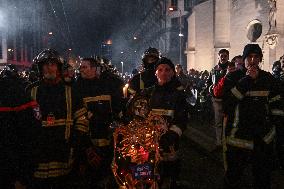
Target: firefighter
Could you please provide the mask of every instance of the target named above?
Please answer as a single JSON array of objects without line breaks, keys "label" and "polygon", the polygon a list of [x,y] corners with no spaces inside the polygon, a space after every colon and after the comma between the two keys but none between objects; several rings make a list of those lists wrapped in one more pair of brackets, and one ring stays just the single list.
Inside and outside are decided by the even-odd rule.
[{"label": "firefighter", "polygon": [[63,61],[56,50],[46,49],[37,55],[34,60],[34,64],[38,69],[40,80],[27,88],[31,96],[39,105],[36,110],[36,117],[41,123],[40,132],[36,138],[37,147],[34,149],[36,152],[36,158],[35,162],[36,166],[35,170],[33,174],[34,179],[33,184],[33,188],[37,189],[46,188],[74,188],[76,179],[72,178],[72,170],[79,155],[80,150],[86,146],[82,141],[87,141],[86,133],[88,132],[88,128],[87,111],[80,104],[78,97],[70,85],[66,85],[61,77]]},{"label": "firefighter", "polygon": [[155,65],[157,61],[158,61],[160,57],[160,53],[158,49],[150,47],[147,49],[146,49],[142,57],[143,66],[144,70],[140,73],[134,76],[129,82],[127,86],[129,88],[128,89],[124,91],[128,93],[124,96],[128,96],[127,94],[134,95],[135,93],[139,93],[142,90],[149,87],[153,86],[157,81],[157,79],[155,75]]},{"label": "firefighter", "polygon": [[[13,74],[13,70],[6,70],[1,74],[0,83],[0,88],[1,92],[0,101],[0,123],[1,121],[0,133],[0,185],[2,189],[14,189],[12,188],[20,189],[28,187],[31,183],[32,174],[34,166],[33,165],[33,146],[34,148],[33,138],[37,132],[37,126],[38,122],[34,115],[34,109],[37,105],[35,101],[31,100],[28,95],[26,95],[23,81],[17,76],[16,78]],[[7,73],[11,71],[12,73]]]},{"label": "firefighter", "polygon": [[175,75],[175,68],[173,63],[167,58],[163,57],[156,63],[155,70],[155,74],[157,78],[157,83],[153,86],[142,91],[141,95],[147,97],[149,100],[149,106],[152,114],[160,115],[164,117],[168,124],[168,130],[165,134],[161,136],[160,142],[159,142],[162,159],[160,169],[161,180],[160,185],[163,189],[164,187],[173,189],[177,187],[176,184],[176,180],[179,172],[178,159],[176,153],[179,147],[179,141],[183,131],[186,127],[187,121],[187,109],[186,96],[184,92],[184,89],[181,84],[178,80]]},{"label": "firefighter", "polygon": [[243,59],[245,63],[246,73],[239,81],[227,83],[224,87],[226,89],[224,93],[226,101],[224,103],[225,117],[223,127],[223,141],[225,156],[225,188],[239,188],[242,182],[241,177],[245,168],[247,167],[249,163],[252,164],[253,184],[255,188],[270,188],[271,171],[272,165],[273,143],[275,132],[275,123],[272,118],[275,113],[277,107],[272,107],[272,100],[279,102],[279,84],[270,73],[264,71],[259,68],[259,64],[262,60],[263,55],[260,47],[256,44],[249,44],[244,47],[243,54]]},{"label": "firefighter", "polygon": [[92,143],[92,147],[88,148],[86,152],[88,161],[85,173],[87,180],[87,184],[89,188],[113,188],[112,183],[112,175],[110,167],[113,155],[113,145],[111,125],[118,117],[121,108],[120,103],[121,96],[117,95],[117,92],[114,92],[110,83],[113,80],[106,80],[105,78],[101,78],[101,64],[96,60],[92,58],[83,58],[80,67],[80,76],[77,83],[77,89],[83,100],[85,106],[88,111],[88,117],[90,121],[90,129],[88,134],[90,135]]}]

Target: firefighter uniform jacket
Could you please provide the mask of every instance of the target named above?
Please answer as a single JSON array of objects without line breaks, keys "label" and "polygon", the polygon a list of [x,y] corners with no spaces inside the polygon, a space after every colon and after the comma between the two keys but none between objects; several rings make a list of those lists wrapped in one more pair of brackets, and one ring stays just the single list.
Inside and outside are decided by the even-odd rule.
[{"label": "firefighter uniform jacket", "polygon": [[39,105],[36,113],[37,117],[41,122],[40,132],[37,138],[37,149],[36,147],[37,154],[36,169],[33,176],[40,179],[49,178],[56,178],[67,175],[69,174],[73,166],[76,155],[78,145],[78,138],[88,132],[88,122],[86,114],[87,113],[86,109],[80,106],[80,101],[71,86],[65,85],[62,81],[54,85],[50,85],[43,81],[39,81],[38,83],[34,84],[30,87],[31,91],[30,92],[32,97]]},{"label": "firefighter uniform jacket", "polygon": [[142,95],[148,96],[150,105],[151,113],[161,115],[166,119],[169,124],[169,130],[176,132],[181,137],[182,131],[186,129],[187,119],[187,108],[186,97],[184,91],[184,89],[176,78],[168,83],[162,86],[160,86],[157,84],[149,88],[142,91]]},{"label": "firefighter uniform jacket", "polygon": [[278,82],[274,79],[270,73],[260,70],[259,71],[259,77],[254,81],[250,76],[246,76],[239,80],[236,86],[225,86],[226,92],[224,105],[225,113],[228,117],[224,120],[225,124],[225,128],[224,131],[226,144],[232,146],[250,150],[253,150],[256,143],[258,144],[263,142],[267,144],[271,143],[273,141],[275,134],[275,129],[273,120],[271,119],[273,115],[279,113],[279,109],[275,105],[272,109],[272,103],[280,100],[279,91],[280,88]]},{"label": "firefighter uniform jacket", "polygon": [[28,184],[27,182],[31,179],[33,170],[33,148],[34,146],[33,139],[37,132],[36,126],[38,123],[33,114],[33,110],[37,105],[35,101],[33,101],[26,95],[23,83],[20,79],[2,78],[0,80],[0,89],[1,93],[0,98],[0,168],[0,184],[1,188],[9,188],[14,185],[16,180],[24,184]]},{"label": "firefighter uniform jacket", "polygon": [[[120,111],[120,100],[122,95],[120,92],[114,93],[110,85],[106,82],[110,82],[103,79],[95,79],[89,80],[83,79],[79,79],[77,83],[76,87],[83,101],[85,107],[88,111],[88,117],[90,121],[90,135],[94,145],[98,147],[109,146],[110,144],[110,137],[113,135],[110,132],[110,125],[118,115]],[[116,90],[119,91],[119,89]]]},{"label": "firefighter uniform jacket", "polygon": [[157,81],[157,79],[155,75],[155,71],[154,68],[152,69],[147,69],[140,73],[134,76],[129,82],[128,93],[132,95],[133,95],[140,92],[144,89],[148,88],[154,85]]}]

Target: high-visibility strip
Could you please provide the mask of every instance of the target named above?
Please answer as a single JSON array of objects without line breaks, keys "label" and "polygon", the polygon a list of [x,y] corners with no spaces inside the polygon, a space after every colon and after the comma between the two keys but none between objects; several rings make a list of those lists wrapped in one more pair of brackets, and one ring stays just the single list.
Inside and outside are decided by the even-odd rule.
[{"label": "high-visibility strip", "polygon": [[66,162],[49,162],[47,163],[40,163],[38,164],[38,168],[36,169],[41,170],[56,169],[65,169],[70,168],[70,164]]},{"label": "high-visibility strip", "polygon": [[89,102],[104,101],[111,101],[111,96],[109,95],[101,95],[99,96],[91,97],[87,97],[83,98],[83,100],[85,104]]},{"label": "high-visibility strip", "polygon": [[231,135],[231,137],[235,137],[235,135],[238,130],[238,128],[234,128],[236,127],[232,128],[231,133],[230,137]]},{"label": "high-visibility strip", "polygon": [[160,109],[152,109],[151,112],[152,114],[157,115],[163,115],[167,116],[174,117],[174,110]]},{"label": "high-visibility strip", "polygon": [[140,79],[139,86],[140,90],[143,90],[145,88],[144,83],[144,81],[142,79],[142,74],[140,74]]},{"label": "high-visibility strip", "polygon": [[73,161],[71,161],[72,149],[71,151],[70,158],[68,162],[53,162],[43,163],[39,163],[37,168],[35,172],[34,173],[34,177],[39,178],[46,178],[62,176],[67,175],[71,170]]},{"label": "high-visibility strip", "polygon": [[235,87],[231,89],[232,94],[238,99],[241,100],[244,98],[244,95]]},{"label": "high-visibility strip", "polygon": [[249,91],[248,92],[247,91],[245,95],[247,96],[256,97],[267,97],[269,95],[269,91]]},{"label": "high-visibility strip", "polygon": [[276,131],[275,127],[273,127],[268,134],[263,137],[263,141],[267,144],[271,143],[275,137],[276,133]]},{"label": "high-visibility strip", "polygon": [[127,89],[130,94],[134,95],[136,92],[136,91],[129,87],[128,89]]},{"label": "high-visibility strip", "polygon": [[171,130],[178,134],[180,137],[182,134],[182,130],[178,127],[176,125],[172,125],[169,130]]},{"label": "high-visibility strip", "polygon": [[38,90],[38,86],[36,86],[32,88],[31,91],[31,98],[34,100],[36,100],[37,90]]},{"label": "high-visibility strip", "polygon": [[110,144],[110,140],[106,139],[91,139],[92,143],[96,146],[98,147],[109,146]]},{"label": "high-visibility strip", "polygon": [[284,111],[279,109],[271,109],[271,114],[277,116],[284,116]]},{"label": "high-visibility strip", "polygon": [[71,87],[69,86],[65,86],[66,103],[67,117],[66,127],[65,132],[65,138],[67,141],[70,137],[71,124],[72,125],[70,122],[72,119],[72,102]]},{"label": "high-visibility strip", "polygon": [[239,104],[238,104],[235,109],[234,115],[234,119],[233,126],[235,128],[238,126],[239,122]]},{"label": "high-visibility strip", "polygon": [[48,124],[48,121],[42,121],[42,126],[45,127],[61,126],[65,126],[67,124],[71,124],[71,125],[73,124],[73,120],[59,119],[58,120],[54,120],[54,123],[52,124]]},{"label": "high-visibility strip", "polygon": [[15,112],[24,110],[30,108],[36,107],[38,105],[36,101],[30,101],[30,102],[23,104],[19,106],[13,107],[0,107],[0,112],[8,112],[15,111]]},{"label": "high-visibility strip", "polygon": [[87,133],[89,130],[89,128],[84,125],[78,124],[76,126],[76,130],[80,131],[84,133]]},{"label": "high-visibility strip", "polygon": [[281,97],[282,96],[278,95],[274,97],[269,100],[269,104],[270,103],[277,101],[281,99]]},{"label": "high-visibility strip", "polygon": [[89,126],[89,121],[87,120],[85,116],[83,116],[79,119],[77,119],[75,124],[76,124],[75,128],[80,131],[85,132],[85,133],[89,131],[89,127],[88,124]]},{"label": "high-visibility strip", "polygon": [[37,178],[49,178],[62,176],[67,175],[70,173],[71,169],[72,168],[67,168],[69,169],[59,169],[44,171],[35,171],[34,173],[34,177]]},{"label": "high-visibility strip", "polygon": [[82,108],[78,110],[74,113],[74,119],[76,119],[86,114],[87,113],[87,109],[85,107],[83,108]]},{"label": "high-visibility strip", "polygon": [[226,139],[226,143],[229,145],[236,147],[242,148],[250,150],[253,150],[254,146],[254,143],[252,141],[241,139],[236,138],[232,137],[227,137]]}]

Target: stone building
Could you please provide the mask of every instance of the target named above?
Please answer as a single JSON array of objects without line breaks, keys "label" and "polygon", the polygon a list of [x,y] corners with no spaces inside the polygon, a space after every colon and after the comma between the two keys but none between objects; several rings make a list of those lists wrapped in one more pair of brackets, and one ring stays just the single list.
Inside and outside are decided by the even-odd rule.
[{"label": "stone building", "polygon": [[[192,10],[192,14],[188,18],[188,40],[185,52],[187,56],[187,69],[193,68],[199,70],[209,70],[216,64],[218,51],[222,48],[228,49],[230,52],[230,59],[237,55],[241,54],[244,46],[252,41],[259,44],[262,47],[264,55],[264,60],[262,65],[262,69],[271,71],[271,68],[274,61],[278,60],[280,56],[284,54],[284,0],[209,0],[195,6]],[[277,34],[278,38],[278,43],[273,49],[272,40],[266,40],[268,36],[267,34]],[[276,1],[276,6],[277,12],[271,12],[270,3]],[[270,23],[269,18],[273,13],[278,24],[274,26],[274,22]],[[259,35],[259,38],[252,40],[252,34]],[[257,29],[257,31],[252,31],[252,29]],[[272,25],[271,29],[269,30],[271,24]]]}]

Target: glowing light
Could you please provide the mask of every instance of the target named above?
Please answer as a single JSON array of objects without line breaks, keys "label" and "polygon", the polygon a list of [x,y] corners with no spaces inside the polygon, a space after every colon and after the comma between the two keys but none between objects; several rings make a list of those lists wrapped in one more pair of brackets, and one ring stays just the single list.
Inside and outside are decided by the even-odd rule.
[{"label": "glowing light", "polygon": [[53,32],[50,32],[47,34],[52,35],[53,35]]},{"label": "glowing light", "polygon": [[110,40],[107,40],[106,43],[107,45],[111,45],[112,44],[112,40],[108,39]]},{"label": "glowing light", "polygon": [[174,11],[175,10],[174,7],[169,7],[168,10],[170,11]]}]

